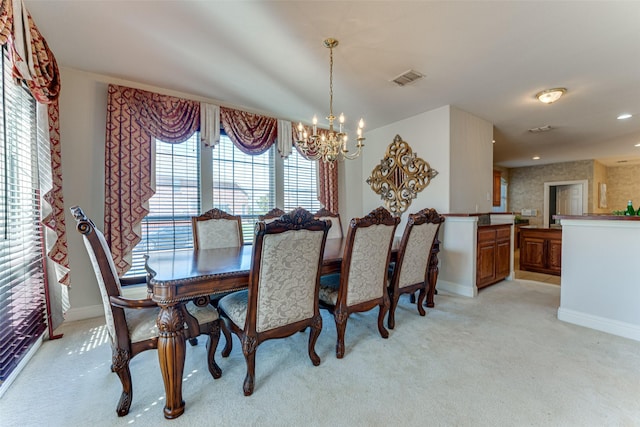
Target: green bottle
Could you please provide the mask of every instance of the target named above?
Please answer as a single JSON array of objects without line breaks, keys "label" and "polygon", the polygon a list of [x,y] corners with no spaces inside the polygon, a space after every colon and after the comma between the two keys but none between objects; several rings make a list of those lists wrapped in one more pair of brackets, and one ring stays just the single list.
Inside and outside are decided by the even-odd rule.
[{"label": "green bottle", "polygon": [[640,207],[639,207],[636,213],[637,216],[640,216]]},{"label": "green bottle", "polygon": [[635,216],[635,211],[632,205],[632,201],[630,199],[628,202],[627,209],[625,213],[626,216]]}]

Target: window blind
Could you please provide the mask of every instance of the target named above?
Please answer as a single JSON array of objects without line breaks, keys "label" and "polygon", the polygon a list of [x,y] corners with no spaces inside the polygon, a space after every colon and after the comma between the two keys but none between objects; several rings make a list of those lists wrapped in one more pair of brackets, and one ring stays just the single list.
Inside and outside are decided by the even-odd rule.
[{"label": "window blind", "polygon": [[132,268],[127,272],[126,277],[145,275],[143,255],[149,252],[189,248],[193,247],[193,242],[190,217],[200,215],[199,168],[199,133],[195,132],[185,143],[173,144],[155,140],[155,162],[156,192],[149,202],[149,213],[142,222],[141,226],[142,240],[133,250]]},{"label": "window blind", "polygon": [[212,150],[213,188],[213,207],[217,208],[234,215],[242,215],[243,240],[248,243],[253,241],[253,232],[255,223],[260,215],[265,213],[275,206],[275,144],[266,152],[260,155],[254,156],[246,154],[236,147],[228,137],[223,134],[218,145]]},{"label": "window blind", "polygon": [[36,109],[35,101],[24,87],[14,84],[11,74],[11,64],[3,47],[1,88],[2,94],[1,120],[3,127],[0,144],[0,234],[0,383],[4,382],[23,357],[46,329],[46,311],[42,232],[40,219]]},{"label": "window blind", "polygon": [[284,161],[284,210],[288,211],[297,207],[302,207],[314,213],[321,208],[321,204],[318,199],[317,184],[317,161],[311,161],[306,159],[294,148],[291,154]]}]

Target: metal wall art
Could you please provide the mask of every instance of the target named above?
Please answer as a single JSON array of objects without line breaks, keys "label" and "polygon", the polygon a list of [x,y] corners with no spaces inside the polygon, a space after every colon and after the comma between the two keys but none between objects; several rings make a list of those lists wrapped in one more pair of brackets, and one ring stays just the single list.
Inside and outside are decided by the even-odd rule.
[{"label": "metal wall art", "polygon": [[385,156],[381,161],[379,165],[375,167],[366,181],[371,187],[374,192],[380,195],[387,209],[395,216],[399,216],[407,210],[413,199],[417,197],[418,193],[428,186],[430,182],[439,172],[431,168],[429,164],[414,153],[408,143],[402,140],[400,136],[396,135],[393,141],[388,147]]}]

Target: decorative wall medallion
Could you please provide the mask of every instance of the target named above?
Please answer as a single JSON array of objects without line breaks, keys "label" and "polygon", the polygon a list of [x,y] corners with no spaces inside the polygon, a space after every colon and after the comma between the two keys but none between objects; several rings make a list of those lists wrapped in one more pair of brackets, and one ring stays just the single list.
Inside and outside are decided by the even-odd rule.
[{"label": "decorative wall medallion", "polygon": [[439,172],[431,168],[429,164],[414,153],[408,143],[402,140],[401,136],[397,135],[389,146],[385,155],[379,165],[375,167],[366,181],[371,187],[374,192],[380,195],[388,210],[395,216],[399,216],[407,210],[412,200],[416,198],[418,193],[428,186],[430,182]]}]

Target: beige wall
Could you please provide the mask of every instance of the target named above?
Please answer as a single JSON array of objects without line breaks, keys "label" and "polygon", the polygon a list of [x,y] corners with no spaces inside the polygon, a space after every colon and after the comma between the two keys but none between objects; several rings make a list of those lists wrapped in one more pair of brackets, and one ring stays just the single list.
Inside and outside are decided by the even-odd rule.
[{"label": "beige wall", "polygon": [[588,211],[592,211],[593,203],[593,196],[592,192],[593,182],[593,160],[560,163],[536,166],[509,169],[508,206],[508,210],[517,214],[523,209],[536,209],[538,214],[534,217],[525,217],[530,220],[530,225],[542,226],[544,222],[544,183],[579,180],[588,180]]},{"label": "beige wall", "polygon": [[635,209],[637,210],[640,206],[640,165],[627,165],[625,166],[616,166],[607,168],[607,190],[608,208],[607,212],[614,210],[621,210],[626,209],[628,200],[632,200]]}]

